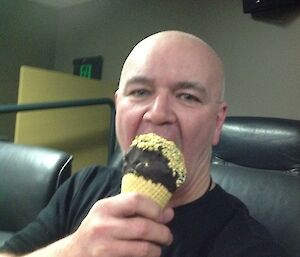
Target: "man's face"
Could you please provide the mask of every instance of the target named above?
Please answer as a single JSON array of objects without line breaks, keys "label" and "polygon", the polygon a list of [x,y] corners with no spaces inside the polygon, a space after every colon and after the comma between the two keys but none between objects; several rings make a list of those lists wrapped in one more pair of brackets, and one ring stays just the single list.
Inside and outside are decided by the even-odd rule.
[{"label": "man's face", "polygon": [[218,142],[221,127],[225,117],[226,109],[226,104],[220,102],[220,90],[214,75],[215,64],[210,54],[192,44],[180,45],[171,45],[163,42],[155,46],[149,46],[133,55],[122,72],[119,89],[116,94],[116,126],[118,139],[122,150],[127,151],[132,141],[136,135],[153,132],[169,140],[174,141],[183,153],[188,171],[196,169],[201,163],[210,159],[211,146]]}]

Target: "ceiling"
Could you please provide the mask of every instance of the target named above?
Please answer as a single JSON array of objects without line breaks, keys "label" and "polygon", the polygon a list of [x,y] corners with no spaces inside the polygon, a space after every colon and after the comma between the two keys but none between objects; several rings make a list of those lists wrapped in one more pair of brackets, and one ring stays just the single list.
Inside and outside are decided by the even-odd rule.
[{"label": "ceiling", "polygon": [[91,0],[30,0],[28,1],[39,3],[44,5],[47,6],[57,9],[63,9],[63,8],[79,4],[86,2],[93,1]]}]

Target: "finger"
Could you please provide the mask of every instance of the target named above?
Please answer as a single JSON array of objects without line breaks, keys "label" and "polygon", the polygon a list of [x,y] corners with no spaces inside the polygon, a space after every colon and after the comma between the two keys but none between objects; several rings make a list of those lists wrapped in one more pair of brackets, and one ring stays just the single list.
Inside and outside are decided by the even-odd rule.
[{"label": "finger", "polygon": [[113,237],[122,240],[136,240],[149,241],[159,245],[169,245],[173,242],[173,237],[169,228],[165,225],[156,222],[149,219],[138,217],[130,217],[132,218],[120,219],[115,219],[113,228],[111,232]]},{"label": "finger", "polygon": [[150,257],[157,257],[161,256],[161,247],[153,243],[145,241],[141,241],[134,240],[130,241],[118,241],[115,246],[115,256],[122,256],[120,255],[127,257],[143,257],[145,256]]},{"label": "finger", "polygon": [[174,217],[174,210],[171,208],[168,208],[164,209],[161,213],[159,221],[160,223],[165,224],[169,223]]},{"label": "finger", "polygon": [[163,211],[158,204],[149,198],[137,193],[131,192],[133,193],[126,193],[122,194],[99,201],[99,207],[101,204],[101,209],[108,214],[117,217],[123,217],[142,216],[146,218],[154,220],[159,222],[164,216]]}]

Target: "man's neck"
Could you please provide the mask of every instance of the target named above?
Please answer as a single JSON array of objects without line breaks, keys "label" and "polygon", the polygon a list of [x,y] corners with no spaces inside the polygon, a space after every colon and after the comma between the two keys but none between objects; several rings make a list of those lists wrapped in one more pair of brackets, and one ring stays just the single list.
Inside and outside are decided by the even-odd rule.
[{"label": "man's neck", "polygon": [[207,192],[212,189],[215,185],[211,180],[212,179],[210,173],[210,161],[206,161],[202,163],[204,164],[203,165],[199,165],[197,171],[194,172],[189,174],[186,181],[173,195],[168,205],[168,206],[173,207],[175,207],[189,203],[201,197]]}]

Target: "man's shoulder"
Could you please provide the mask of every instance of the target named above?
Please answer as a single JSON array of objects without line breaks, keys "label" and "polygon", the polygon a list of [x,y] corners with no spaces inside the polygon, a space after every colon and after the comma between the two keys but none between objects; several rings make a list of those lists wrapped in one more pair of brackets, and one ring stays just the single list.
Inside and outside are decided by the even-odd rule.
[{"label": "man's shoulder", "polygon": [[214,243],[213,256],[262,256],[283,257],[287,256],[283,249],[274,239],[264,226],[251,216],[246,206],[237,198],[229,194],[225,197],[229,200],[227,202],[233,209],[232,215],[216,238]]},{"label": "man's shoulder", "polygon": [[120,170],[106,166],[95,165],[91,165],[83,168],[72,175],[67,182],[69,183],[73,183],[75,187],[85,184],[93,185],[93,184],[98,182],[99,180],[103,182],[106,181],[113,179],[114,180],[120,180],[121,178],[121,174]]},{"label": "man's shoulder", "polygon": [[80,170],[70,177],[66,182],[66,187],[74,193],[74,198],[79,192],[81,196],[85,193],[93,191],[101,192],[107,190],[107,189],[118,188],[120,184],[121,178],[121,174],[120,170],[107,166],[92,165],[84,168]]},{"label": "man's shoulder", "polygon": [[74,179],[79,181],[83,181],[87,179],[95,179],[99,177],[105,177],[113,175],[117,175],[121,172],[118,169],[110,167],[111,166],[92,165],[88,166],[87,166],[81,169],[72,175],[71,178],[73,177]]},{"label": "man's shoulder", "polygon": [[109,179],[115,176],[119,177],[120,176],[120,172],[118,169],[107,166],[95,165],[91,165],[85,167],[73,174],[70,178],[71,179],[72,179],[78,183],[92,182],[100,178],[102,179],[106,178]]}]

